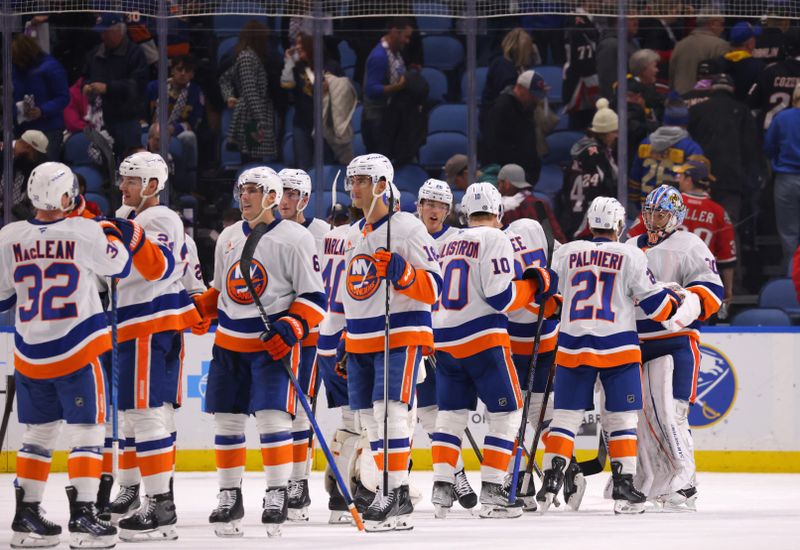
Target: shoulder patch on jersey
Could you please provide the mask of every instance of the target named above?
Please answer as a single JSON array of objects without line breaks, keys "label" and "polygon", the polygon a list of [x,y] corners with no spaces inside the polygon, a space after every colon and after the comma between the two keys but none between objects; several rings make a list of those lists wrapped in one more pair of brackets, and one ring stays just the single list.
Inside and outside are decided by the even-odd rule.
[{"label": "shoulder patch on jersey", "polygon": [[372,256],[365,254],[359,254],[352,258],[347,268],[346,287],[348,293],[354,300],[361,301],[368,299],[376,293],[380,287],[381,280],[377,274],[377,269],[375,261]]},{"label": "shoulder patch on jersey", "polygon": [[[242,305],[246,305],[254,303],[252,296],[248,290],[240,269],[240,262],[236,261],[231,267],[226,275],[225,282],[225,286],[228,296],[236,303]],[[268,283],[268,277],[265,267],[257,259],[253,259],[251,266],[251,279],[255,290],[259,297],[263,295]]]}]

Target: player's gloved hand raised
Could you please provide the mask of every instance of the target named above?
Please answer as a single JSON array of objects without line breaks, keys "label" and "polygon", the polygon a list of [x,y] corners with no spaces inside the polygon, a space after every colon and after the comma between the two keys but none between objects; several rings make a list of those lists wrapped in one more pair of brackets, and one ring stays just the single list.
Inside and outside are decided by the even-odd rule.
[{"label": "player's gloved hand raised", "polygon": [[376,261],[376,265],[377,275],[390,281],[396,290],[404,290],[414,283],[416,276],[416,271],[414,267],[398,254],[383,250],[379,250],[373,256]]},{"label": "player's gloved hand raised", "polygon": [[539,304],[543,304],[552,296],[558,292],[559,279],[557,273],[549,268],[532,267],[525,270],[522,276],[523,280],[534,279],[537,283],[537,291],[534,297],[535,302]]},{"label": "player's gloved hand raised", "polygon": [[124,244],[123,236],[122,233],[113,222],[107,219],[98,217],[96,219],[102,230],[107,237],[115,237]]},{"label": "player's gloved hand raised", "polygon": [[[201,320],[195,324],[191,326],[191,330],[192,334],[200,336],[205,335],[209,331],[211,323],[211,319],[203,318],[201,313]],[[198,306],[197,301],[195,298],[195,305],[198,309],[198,314],[200,311],[199,304]]]},{"label": "player's gloved hand raised", "polygon": [[287,315],[280,318],[271,325],[270,331],[262,334],[261,338],[264,343],[264,347],[274,361],[282,358],[290,352],[292,347],[299,341],[306,337],[308,333],[308,328],[306,322],[298,316],[292,315]]}]

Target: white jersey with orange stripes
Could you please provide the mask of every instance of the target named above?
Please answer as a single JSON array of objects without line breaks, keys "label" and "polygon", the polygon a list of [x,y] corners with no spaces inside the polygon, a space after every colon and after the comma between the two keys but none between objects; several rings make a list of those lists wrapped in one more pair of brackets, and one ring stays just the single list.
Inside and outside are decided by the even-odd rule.
[{"label": "white jersey with orange stripes", "polygon": [[82,216],[46,223],[34,220],[14,222],[0,228],[0,312],[9,309],[16,303],[14,364],[18,371],[31,378],[53,378],[66,375],[87,365],[111,347],[107,318],[101,304],[96,284],[96,276],[123,276],[130,267],[129,253],[117,239],[108,240],[98,223]]},{"label": "white jersey with orange stripes", "polygon": [[[515,258],[515,278],[520,279],[525,270],[531,267],[548,267],[547,256],[547,241],[543,228],[537,220],[522,218],[512,222],[504,230],[511,242]],[[533,351],[533,345],[535,337],[533,330],[538,318],[538,305],[532,305],[527,307],[508,312],[508,331],[511,343],[512,353],[522,355],[531,355]],[[539,352],[544,353],[553,351],[556,346],[558,331],[558,321],[554,319],[544,321],[542,329]],[[554,241],[554,250],[558,249],[560,243]]]},{"label": "white jersey with orange stripes", "polygon": [[434,240],[437,246],[437,251],[439,251],[444,243],[453,235],[459,231],[459,228],[451,227],[453,226],[443,225],[443,228],[439,231],[435,233],[430,234]]},{"label": "white jersey with orange stripes", "polygon": [[675,300],[657,284],[647,269],[647,260],[644,253],[634,247],[604,239],[589,241],[573,241],[562,246],[554,253],[553,266],[559,277],[559,286],[563,299],[556,364],[566,367],[590,366],[601,368],[642,362],[634,308],[637,301],[640,308],[651,318],[659,322],[667,319],[675,306]]},{"label": "white jersey with orange stripes", "polygon": [[196,321],[197,315],[194,305],[184,287],[182,280],[187,262],[187,251],[183,224],[177,213],[162,205],[155,205],[135,215],[134,221],[144,229],[147,239],[159,247],[163,255],[163,268],[156,274],[157,280],[147,280],[135,265],[129,277],[120,280],[118,285],[119,297],[118,314],[119,336],[120,342],[159,332],[171,330],[182,330]]},{"label": "white jersey with orange stripes", "polygon": [[327,313],[319,326],[319,339],[317,345],[317,351],[319,355],[331,356],[335,355],[341,332],[345,327],[346,323],[344,311],[343,296],[346,291],[345,279],[346,279],[345,245],[350,226],[345,224],[334,228],[328,231],[323,238],[322,277],[325,288]]},{"label": "white jersey with orange stripes", "polygon": [[[323,247],[323,241],[324,237],[330,230],[330,224],[318,218],[310,218],[301,224],[310,232],[314,239],[316,253],[313,259],[313,264],[318,271],[322,270]],[[318,345],[319,331],[319,326],[315,326],[310,331],[308,337],[303,340],[302,347],[314,347]]]},{"label": "white jersey with orange stripes", "polygon": [[[347,325],[346,350],[355,353],[369,353],[384,351],[384,334],[386,309],[384,283],[377,275],[373,254],[387,245],[387,216],[372,225],[362,220],[350,226],[345,242],[346,274],[346,291],[343,296]],[[441,288],[441,277],[435,243],[420,220],[409,213],[399,212],[391,215],[391,251],[400,255],[416,270],[416,277],[431,277],[430,284],[438,294]],[[431,326],[431,306],[390,288],[390,348],[420,346],[427,351],[433,350],[433,332]]]},{"label": "white jersey with orange stripes", "polygon": [[[305,319],[318,319],[311,326],[315,325],[324,314],[324,291],[318,270],[312,265],[316,250],[314,240],[310,232],[301,225],[294,222],[277,220],[271,224],[254,251],[251,267],[251,280],[268,315],[273,320],[289,311],[295,312]],[[250,228],[245,222],[239,221],[224,229],[216,243],[213,287],[219,292],[217,303],[218,321],[215,344],[227,350],[239,352],[252,352],[263,351],[263,345],[259,337],[264,330],[264,326],[242,275],[239,263]]]},{"label": "white jersey with orange stripes", "polygon": [[625,242],[644,251],[647,258],[648,268],[657,281],[664,283],[676,283],[699,296],[702,307],[701,319],[695,321],[684,329],[676,332],[670,332],[661,324],[650,319],[641,311],[637,311],[637,328],[641,340],[657,339],[677,335],[688,335],[699,340],[700,321],[714,314],[720,307],[724,292],[722,282],[717,270],[715,258],[703,240],[695,234],[687,231],[675,231],[660,243],[652,247],[647,244],[647,233]]},{"label": "white jersey with orange stripes", "polygon": [[206,289],[203,279],[202,272],[202,268],[200,264],[196,243],[190,235],[185,234],[186,256],[186,265],[184,269],[184,274],[181,281],[190,296],[197,294],[203,293]]},{"label": "white jersey with orange stripes", "polygon": [[458,358],[474,355],[493,347],[510,348],[510,343],[507,328],[508,320],[504,312],[514,300],[515,290],[512,281],[514,277],[514,253],[508,236],[500,230],[492,227],[481,226],[460,230],[453,235],[440,247],[439,258],[443,276],[443,282],[438,311],[434,312],[433,323],[437,351],[444,351]]}]

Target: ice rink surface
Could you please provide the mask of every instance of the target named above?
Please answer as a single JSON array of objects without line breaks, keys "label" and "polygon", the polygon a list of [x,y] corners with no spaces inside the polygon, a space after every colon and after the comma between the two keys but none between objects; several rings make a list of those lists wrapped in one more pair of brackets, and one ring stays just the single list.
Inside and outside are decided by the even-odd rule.
[{"label": "ice rink surface", "polygon": [[[661,514],[651,513],[635,516],[614,516],[611,502],[601,498],[608,473],[590,477],[587,491],[580,512],[552,509],[547,515],[527,514],[518,519],[495,520],[472,517],[456,504],[447,520],[435,520],[430,499],[432,472],[414,472],[412,478],[423,494],[423,501],[415,508],[413,531],[384,533],[360,533],[352,526],[328,525],[327,496],[324,492],[321,473],[314,473],[311,481],[312,503],[310,522],[303,524],[286,523],[281,538],[268,539],[260,522],[261,500],[264,490],[263,476],[254,472],[246,474],[243,489],[245,503],[244,538],[218,539],[208,523],[208,515],[216,504],[216,476],[212,473],[178,473],[175,483],[179,541],[157,543],[118,543],[117,547],[135,550],[159,549],[281,548],[321,550],[331,548],[395,549],[430,548],[479,548],[485,550],[508,550],[514,548],[602,550],[631,548],[638,550],[734,549],[763,550],[800,549],[800,475],[780,474],[700,474],[698,509],[696,513]],[[49,518],[65,528],[59,548],[67,548],[67,503],[63,487],[66,481],[66,474],[52,474],[49,481],[43,505]],[[14,475],[0,475],[0,547],[7,547],[14,507],[12,484]],[[479,489],[479,472],[467,472],[474,488]]]}]

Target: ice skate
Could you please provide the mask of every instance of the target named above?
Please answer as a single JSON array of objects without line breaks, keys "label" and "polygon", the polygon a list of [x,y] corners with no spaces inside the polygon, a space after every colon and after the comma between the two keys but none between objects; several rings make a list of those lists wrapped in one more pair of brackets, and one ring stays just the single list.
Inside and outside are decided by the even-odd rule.
[{"label": "ice skate", "polygon": [[697,489],[694,487],[690,487],[663,496],[658,499],[661,505],[661,511],[666,512],[693,512],[697,511],[696,505],[697,495]]},{"label": "ice skate", "polygon": [[573,458],[566,470],[563,487],[564,500],[571,509],[577,511],[581,504],[586,488],[586,480],[577,461]]},{"label": "ice skate", "polygon": [[365,487],[360,480],[357,482],[354,499],[354,503],[359,513],[363,515],[374,500],[376,494]]},{"label": "ice skate", "polygon": [[175,506],[170,493],[165,493],[158,495],[146,497],[142,507],[134,514],[119,521],[119,539],[128,542],[134,542],[158,540],[176,540],[178,536],[175,526],[177,519]]},{"label": "ice skate", "polygon": [[614,507],[615,514],[640,514],[644,512],[646,499],[645,495],[637,490],[634,485],[632,474],[621,474],[622,465],[618,462],[612,461],[611,465],[612,469],[612,478],[613,482],[612,497],[615,502]]},{"label": "ice skate", "polygon": [[402,530],[409,530],[413,529],[412,516],[414,509],[410,488],[408,484],[404,484],[399,488],[398,503],[398,512],[396,525],[395,529],[399,531]]},{"label": "ice skate", "polygon": [[59,537],[63,528],[44,517],[44,511],[38,502],[23,502],[24,489],[20,487],[15,487],[16,499],[16,511],[12,523],[12,536],[10,544],[11,548],[47,548],[59,545]]},{"label": "ice skate", "polygon": [[131,515],[139,509],[141,505],[140,494],[140,486],[138,484],[127,486],[121,486],[117,495],[114,500],[110,505],[110,519],[113,524],[117,524],[122,519]]},{"label": "ice skate", "polygon": [[211,513],[209,517],[209,521],[214,527],[215,534],[219,537],[225,538],[232,537],[239,537],[243,536],[243,530],[241,526],[241,521],[244,515],[241,488],[232,488],[230,489],[221,489],[217,496],[218,500],[218,505]]},{"label": "ice skate", "polygon": [[348,508],[347,504],[338,487],[334,482],[333,486],[330,488],[330,492],[328,504],[328,508],[331,513],[329,518],[328,523],[337,525],[342,524],[350,525],[353,520]]},{"label": "ice skate", "polygon": [[542,482],[542,486],[536,496],[536,499],[539,506],[539,510],[541,514],[546,513],[552,504],[565,479],[564,470],[567,462],[561,457],[553,457],[551,468],[544,471]]},{"label": "ice skate", "polygon": [[265,494],[263,501],[262,523],[266,525],[267,534],[269,538],[281,536],[282,532],[281,528],[283,523],[287,520],[288,512],[288,496],[286,487],[268,488]]},{"label": "ice skate", "polygon": [[[532,476],[529,479],[528,487],[523,494],[523,488],[524,475],[522,472],[518,477],[516,497],[523,502],[523,512],[533,512],[537,511],[538,507],[536,500],[536,496],[534,480]],[[510,493],[510,489],[512,477],[509,473],[504,482],[504,490]]]},{"label": "ice skate", "polygon": [[434,517],[438,519],[445,519],[453,504],[455,495],[455,489],[453,483],[442,481],[434,481],[431,500],[434,506]]},{"label": "ice skate", "polygon": [[454,488],[456,497],[460,505],[461,506],[466,509],[473,509],[477,504],[479,498],[470,484],[463,468],[455,474],[455,481]]},{"label": "ice skate", "polygon": [[308,479],[294,481],[290,480],[287,491],[288,493],[288,521],[309,521],[309,515],[308,510],[311,503],[308,486]]},{"label": "ice skate", "polygon": [[115,548],[117,529],[108,521],[99,519],[96,514],[95,503],[90,501],[84,502],[77,501],[77,490],[69,485],[66,489],[69,502],[70,516],[68,527],[70,534],[70,548],[76,549],[89,548]]},{"label": "ice skate", "polygon": [[481,487],[480,502],[482,505],[479,515],[483,518],[513,518],[520,517],[523,513],[523,503],[521,499],[516,500],[514,504],[509,504],[509,494],[502,484],[496,483],[483,482]]},{"label": "ice skate", "polygon": [[363,518],[366,531],[373,532],[388,531],[393,530],[397,527],[397,523],[400,506],[400,494],[401,488],[396,488],[389,491],[388,495],[384,496],[383,491],[379,489],[372,502],[364,513]]},{"label": "ice skate", "polygon": [[110,508],[111,507],[110,496],[114,481],[113,475],[105,474],[101,474],[100,483],[98,491],[97,498],[95,505],[98,518],[105,521],[110,521],[111,517]]}]

